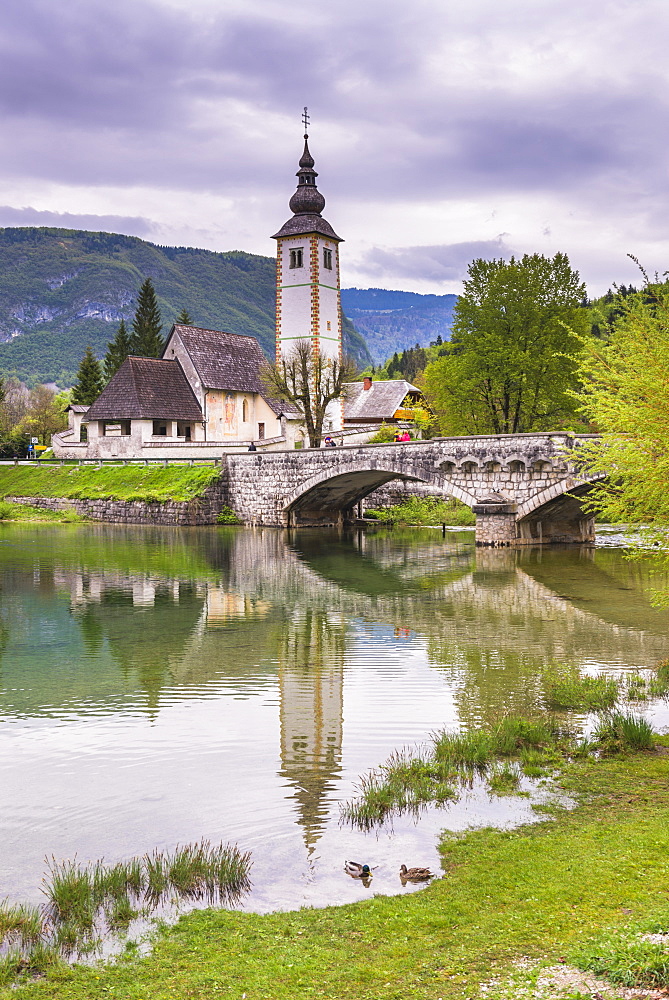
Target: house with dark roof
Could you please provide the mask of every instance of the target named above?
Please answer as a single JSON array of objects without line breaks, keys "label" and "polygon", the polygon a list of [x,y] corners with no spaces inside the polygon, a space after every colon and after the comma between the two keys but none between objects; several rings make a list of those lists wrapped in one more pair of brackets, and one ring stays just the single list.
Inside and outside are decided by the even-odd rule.
[{"label": "house with dark roof", "polygon": [[70,425],[67,431],[54,435],[52,444],[55,456],[65,458],[145,458],[218,457],[225,451],[247,449],[251,441],[270,447],[293,448],[301,415],[292,404],[280,402],[270,397],[259,375],[265,360],[258,342],[252,337],[175,324],[170,332],[161,359],[128,357],[95,402],[88,408],[70,406]]}]

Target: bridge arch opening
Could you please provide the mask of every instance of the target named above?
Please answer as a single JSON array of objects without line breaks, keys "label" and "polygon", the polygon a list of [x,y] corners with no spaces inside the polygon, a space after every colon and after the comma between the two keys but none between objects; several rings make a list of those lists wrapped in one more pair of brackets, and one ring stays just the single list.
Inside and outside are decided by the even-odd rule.
[{"label": "bridge arch opening", "polygon": [[595,484],[606,477],[599,475],[584,482],[574,484],[573,480],[554,484],[519,506],[517,517],[518,538],[527,543],[594,543],[595,537],[594,516],[584,508],[584,502]]},{"label": "bridge arch opening", "polygon": [[284,519],[288,526],[338,524],[348,516],[352,516],[357,505],[373,491],[393,480],[421,483],[435,488],[435,492],[454,497],[471,507],[477,499],[461,487],[448,481],[436,468],[432,474],[428,469],[424,476],[410,475],[390,469],[362,467],[334,475],[324,472],[303,483],[286,501],[284,508]]}]

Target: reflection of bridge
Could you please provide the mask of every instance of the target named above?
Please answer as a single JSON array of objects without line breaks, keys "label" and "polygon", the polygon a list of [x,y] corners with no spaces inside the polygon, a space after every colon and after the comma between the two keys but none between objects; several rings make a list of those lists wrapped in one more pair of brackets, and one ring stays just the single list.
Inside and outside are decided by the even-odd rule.
[{"label": "reflection of bridge", "polygon": [[564,432],[455,438],[443,438],[416,442],[226,456],[224,469],[230,504],[247,523],[273,525],[340,524],[370,492],[394,479],[424,483],[471,506],[477,517],[476,538],[478,544],[507,545],[517,542],[594,542],[594,521],[582,511],[581,499],[589,490],[594,479],[579,473],[574,460],[582,439]]}]

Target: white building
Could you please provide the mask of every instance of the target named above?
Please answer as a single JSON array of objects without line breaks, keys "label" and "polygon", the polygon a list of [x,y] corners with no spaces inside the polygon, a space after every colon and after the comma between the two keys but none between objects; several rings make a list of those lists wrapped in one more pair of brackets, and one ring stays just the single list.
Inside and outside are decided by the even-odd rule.
[{"label": "white building", "polygon": [[[288,203],[293,215],[273,237],[277,242],[276,293],[276,344],[277,360],[290,354],[291,346],[298,341],[310,341],[313,351],[333,359],[342,360],[342,328],[340,290],[339,244],[343,241],[321,215],[326,202],[316,185],[317,174],[308,146],[308,135],[304,134],[304,152],[299,162],[298,187]],[[343,425],[342,404],[338,400],[328,408],[327,420],[330,430],[340,430]]]}]

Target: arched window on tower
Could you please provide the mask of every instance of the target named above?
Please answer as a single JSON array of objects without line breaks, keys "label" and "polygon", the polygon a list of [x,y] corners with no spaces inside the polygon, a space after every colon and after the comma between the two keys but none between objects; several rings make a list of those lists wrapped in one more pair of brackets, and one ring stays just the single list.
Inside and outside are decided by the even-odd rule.
[{"label": "arched window on tower", "polygon": [[324,268],[328,269],[332,269],[333,266],[332,261],[332,250],[324,247],[323,254],[323,258]]},{"label": "arched window on tower", "polygon": [[290,268],[302,268],[303,264],[303,248],[290,249]]}]

